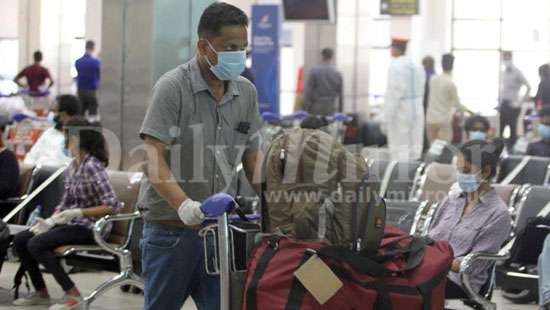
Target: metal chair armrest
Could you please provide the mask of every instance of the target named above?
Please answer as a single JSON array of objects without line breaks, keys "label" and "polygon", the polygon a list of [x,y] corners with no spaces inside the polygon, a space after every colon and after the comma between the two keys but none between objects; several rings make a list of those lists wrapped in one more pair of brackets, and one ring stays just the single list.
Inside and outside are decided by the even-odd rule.
[{"label": "metal chair armrest", "polygon": [[510,256],[509,252],[505,251],[501,251],[501,252],[497,254],[493,253],[486,253],[482,252],[472,253],[468,254],[461,262],[460,267],[460,277],[466,292],[470,299],[484,306],[486,310],[491,303],[473,289],[471,284],[470,279],[468,272],[472,266],[475,261],[485,260],[494,262],[507,260]]},{"label": "metal chair armrest", "polygon": [[[93,230],[94,238],[95,242],[102,248],[106,251],[113,254],[118,255],[122,254],[122,252],[127,246],[128,242],[119,247],[114,247],[109,244],[103,239],[102,234],[104,227],[110,222],[119,221],[134,220],[139,218],[142,216],[140,211],[136,211],[132,213],[121,214],[107,215],[98,220],[95,225]],[[129,237],[126,239],[129,240]]]}]

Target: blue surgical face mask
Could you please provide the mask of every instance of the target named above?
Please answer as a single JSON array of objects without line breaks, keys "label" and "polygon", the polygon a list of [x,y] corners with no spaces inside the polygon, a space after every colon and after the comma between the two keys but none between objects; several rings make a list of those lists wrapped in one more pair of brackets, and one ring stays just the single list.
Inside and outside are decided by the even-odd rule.
[{"label": "blue surgical face mask", "polygon": [[542,138],[546,140],[550,139],[550,126],[543,124],[539,124],[538,127],[538,131]]},{"label": "blue surgical face mask", "polygon": [[484,132],[480,131],[470,131],[469,134],[469,139],[472,140],[486,140],[487,136],[488,135]]},{"label": "blue surgical face mask", "polygon": [[238,78],[240,74],[244,71],[246,63],[246,51],[229,51],[219,52],[214,49],[208,40],[206,41],[213,52],[217,54],[217,65],[212,65],[207,56],[203,56],[209,65],[212,72],[219,80],[234,80]]},{"label": "blue surgical face mask", "polygon": [[68,146],[68,142],[63,141],[63,145],[62,148],[63,154],[67,157],[72,158],[73,156],[72,157],[72,152],[70,150]]},{"label": "blue surgical face mask", "polygon": [[67,157],[72,158],[72,153],[69,148],[65,147],[63,149],[63,154]]},{"label": "blue surgical face mask", "polygon": [[53,127],[55,124],[55,116],[54,112],[50,111],[47,116],[47,120],[49,125],[51,126],[49,127]]},{"label": "blue surgical face mask", "polygon": [[478,190],[480,186],[480,182],[478,181],[477,177],[479,173],[474,174],[470,174],[458,173],[457,176],[457,181],[462,191],[468,193],[472,193]]}]

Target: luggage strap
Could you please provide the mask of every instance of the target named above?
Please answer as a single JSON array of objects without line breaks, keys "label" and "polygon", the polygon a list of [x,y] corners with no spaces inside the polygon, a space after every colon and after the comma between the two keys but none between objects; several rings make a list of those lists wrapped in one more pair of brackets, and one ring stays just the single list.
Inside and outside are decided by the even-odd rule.
[{"label": "luggage strap", "polygon": [[525,167],[528,163],[531,158],[530,156],[526,156],[524,157],[523,157],[519,164],[504,178],[500,184],[505,185],[507,185],[511,183],[515,178]]},{"label": "luggage strap", "polygon": [[[285,310],[299,310],[303,302],[303,298],[304,298],[306,291],[305,287],[300,282],[297,277],[293,277],[293,279],[289,294],[287,300],[287,305],[285,306]],[[300,268],[314,253],[314,252],[306,250],[300,262],[296,268],[296,270]]]},{"label": "luggage strap", "polygon": [[432,293],[434,288],[438,286],[441,282],[447,278],[448,270],[444,270],[444,271],[440,273],[430,280],[424,283],[417,286],[418,289],[423,299],[423,310],[432,310]]},{"label": "luggage strap", "polygon": [[[424,255],[424,247],[433,241],[428,238],[408,236],[406,238],[413,238],[410,244],[407,248],[391,251],[390,254],[379,257],[369,257],[343,247],[335,246],[327,246],[317,250],[317,254],[323,258],[330,258],[347,263],[357,271],[375,277],[381,277],[394,276],[398,273],[413,270],[423,261]],[[406,265],[404,268],[397,270],[391,270],[387,268],[381,263],[389,258],[408,253]],[[405,238],[401,238],[394,241],[387,246],[396,244]]]},{"label": "luggage strap", "polygon": [[257,291],[259,284],[260,280],[264,274],[270,261],[275,255],[277,251],[278,245],[278,238],[274,238],[268,242],[268,244],[257,265],[254,273],[250,281],[246,294],[246,300],[247,310],[254,310],[258,309],[257,298]]},{"label": "luggage strap", "polygon": [[[447,276],[449,270],[444,270],[428,281],[415,287],[409,286],[386,284],[378,282],[363,282],[353,277],[350,271],[339,266],[329,265],[331,269],[336,275],[340,279],[348,281],[356,285],[367,289],[371,289],[377,291],[377,297],[373,309],[380,310],[392,310],[392,303],[390,293],[406,295],[418,295],[422,296],[423,302],[423,310],[432,310],[432,295],[433,289],[439,285]],[[300,310],[306,290],[295,277],[289,295],[289,302],[284,310]],[[296,281],[299,285],[294,285]]]}]

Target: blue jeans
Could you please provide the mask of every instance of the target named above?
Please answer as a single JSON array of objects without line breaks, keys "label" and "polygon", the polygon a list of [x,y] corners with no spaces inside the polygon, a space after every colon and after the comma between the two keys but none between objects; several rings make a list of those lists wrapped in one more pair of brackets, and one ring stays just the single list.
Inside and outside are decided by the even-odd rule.
[{"label": "blue jeans", "polygon": [[145,223],[143,230],[143,239],[141,240],[143,277],[145,282],[145,299],[144,310],[179,310],[190,295],[199,310],[216,310],[220,308],[219,292],[220,288],[219,276],[207,276],[204,264],[203,238],[199,236],[197,230],[183,229],[169,226],[150,223]]}]

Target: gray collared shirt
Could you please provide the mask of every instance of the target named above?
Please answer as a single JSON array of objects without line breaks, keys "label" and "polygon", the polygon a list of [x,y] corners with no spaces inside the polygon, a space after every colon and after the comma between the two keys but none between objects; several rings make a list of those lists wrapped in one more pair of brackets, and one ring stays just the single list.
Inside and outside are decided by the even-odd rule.
[{"label": "gray collared shirt", "polygon": [[[465,196],[460,193],[451,193],[442,203],[437,212],[432,224],[429,235],[432,239],[448,241],[454,251],[454,257],[460,259],[470,253],[479,252],[497,253],[505,241],[509,236],[511,228],[511,217],[504,202],[494,189],[481,196],[479,201],[469,213],[462,216],[466,202]],[[487,280],[489,263],[485,262],[475,262],[470,273],[472,287],[478,291]],[[458,285],[462,285],[459,274],[451,271],[448,278]]]},{"label": "gray collared shirt", "polygon": [[520,103],[519,92],[522,86],[528,86],[529,84],[523,73],[515,66],[511,66],[510,68],[505,69],[502,73],[500,89],[500,95],[501,99],[509,101],[512,106],[515,107],[519,106]]},{"label": "gray collared shirt", "polygon": [[[256,90],[249,81],[241,77],[234,81],[228,81],[227,90],[220,102],[216,101],[200,71],[197,59],[194,58],[187,63],[179,66],[163,75],[153,88],[152,102],[147,111],[140,133],[142,138],[146,135],[153,137],[166,144],[169,151],[166,159],[173,174],[181,187],[192,200],[200,201],[217,192],[225,192],[235,195],[236,176],[235,172],[242,159],[245,150],[258,150],[260,141],[259,132],[262,123],[258,108]],[[139,206],[148,210],[145,214],[145,219],[149,221],[168,220],[179,220],[177,212],[154,190],[149,179],[156,176],[149,176],[142,185],[139,197]]]}]

